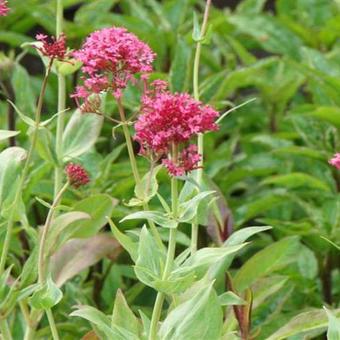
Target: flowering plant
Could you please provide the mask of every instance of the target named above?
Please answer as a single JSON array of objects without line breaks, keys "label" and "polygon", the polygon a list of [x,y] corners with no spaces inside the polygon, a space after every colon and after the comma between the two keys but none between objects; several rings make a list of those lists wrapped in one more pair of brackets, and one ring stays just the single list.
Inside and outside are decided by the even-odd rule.
[{"label": "flowering plant", "polygon": [[[338,151],[337,86],[336,5],[322,2],[310,5],[309,0],[287,3],[277,0],[275,15],[267,14],[263,1],[243,0],[235,11],[220,10],[208,1],[151,0],[118,2],[107,0],[78,3],[57,0],[49,2],[30,0],[23,2],[0,0],[0,42],[4,49],[0,54],[0,112],[0,162],[0,338],[5,340],[54,338],[175,340],[180,339],[265,339],[269,340],[318,336],[324,333],[332,340],[339,334],[338,281],[340,159]],[[322,7],[322,21],[315,11]],[[303,13],[302,23],[295,13]],[[55,15],[57,29],[50,20]]]}]

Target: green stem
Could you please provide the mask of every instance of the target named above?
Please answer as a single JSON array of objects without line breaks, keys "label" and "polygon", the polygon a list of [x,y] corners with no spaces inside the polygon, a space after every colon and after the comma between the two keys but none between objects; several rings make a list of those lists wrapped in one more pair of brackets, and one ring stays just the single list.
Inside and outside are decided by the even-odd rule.
[{"label": "green stem", "polygon": [[50,327],[52,334],[52,336],[54,340],[58,340],[60,339],[58,334],[54,318],[51,309],[47,309],[46,312]]},{"label": "green stem", "polygon": [[[54,197],[59,192],[62,185],[63,171],[61,165],[63,156],[62,153],[62,139],[63,135],[65,114],[64,112],[66,105],[66,83],[65,78],[62,74],[58,73],[58,106],[57,111],[59,114],[57,119],[56,140],[56,153],[58,161],[58,165],[55,167],[54,190]],[[59,37],[63,30],[63,4],[62,0],[57,0],[56,21],[56,36]]]},{"label": "green stem", "polygon": [[0,262],[0,276],[3,274],[5,267],[10,244],[11,240],[12,232],[14,224],[15,215],[18,209],[17,209],[28,173],[35,147],[37,142],[38,136],[39,127],[41,119],[41,112],[48,79],[50,72],[53,60],[51,60],[46,70],[41,89],[35,114],[35,127],[33,132],[31,144],[29,149],[27,155],[22,173],[19,182],[15,195],[10,213],[8,218],[7,225],[6,234],[3,246]]},{"label": "green stem", "polygon": [[[38,280],[41,285],[44,285],[46,281],[46,263],[49,258],[48,254],[45,254],[45,250],[47,237],[49,232],[56,209],[63,195],[69,186],[69,182],[66,183],[57,194],[52,204],[47,216],[45,224],[43,228],[42,233],[40,240],[39,246],[38,265]],[[46,312],[52,334],[54,340],[59,340],[59,338],[51,309],[47,309]]]},{"label": "green stem", "polygon": [[[195,54],[193,72],[193,88],[194,98],[199,101],[199,72],[201,52],[202,43],[199,40],[196,45],[196,49]],[[204,141],[203,134],[199,134],[197,143],[198,147],[198,152],[201,156],[201,160],[198,165],[199,168],[196,172],[197,176],[196,180],[200,187],[202,184],[203,175],[204,153]],[[192,256],[196,252],[197,248],[198,234],[198,222],[196,221],[192,223],[191,234],[191,245],[190,247]],[[207,0],[200,34],[200,40],[204,37],[207,31],[207,27],[209,14],[209,10],[211,5],[211,0]]]},{"label": "green stem", "polygon": [[[133,148],[130,132],[128,126],[127,121],[121,99],[117,99],[117,104],[123,129],[124,136],[126,141],[131,167],[135,181],[136,185],[140,184],[141,181]],[[160,248],[163,248],[163,243],[161,239],[160,235],[153,221],[149,220],[148,219],[148,223],[151,231],[156,241]],[[148,212],[149,208],[148,203],[143,203],[143,209]]]},{"label": "green stem", "polygon": [[44,284],[46,280],[46,261],[48,258],[48,256],[46,256],[45,251],[46,242],[49,230],[54,216],[55,210],[61,199],[63,194],[64,194],[67,189],[69,185],[69,182],[66,182],[66,183],[59,192],[56,196],[52,204],[47,216],[45,224],[43,228],[39,246],[38,267],[39,284]]},{"label": "green stem", "polygon": [[12,338],[8,324],[6,319],[0,319],[0,331],[2,336],[1,339],[4,340],[12,340]]},{"label": "green stem", "polygon": [[[149,340],[155,340],[157,337],[158,322],[159,322],[164,301],[165,297],[165,293],[159,292],[158,291],[153,311],[150,328]],[[165,281],[168,277],[172,269],[175,256],[176,242],[176,237],[177,229],[175,228],[170,229],[170,234],[166,261],[164,271],[162,276],[162,280]],[[178,181],[175,177],[171,177],[171,190],[172,210],[173,218],[176,219],[178,215]],[[177,157],[177,150],[174,146],[173,151],[173,157],[176,161]]]}]

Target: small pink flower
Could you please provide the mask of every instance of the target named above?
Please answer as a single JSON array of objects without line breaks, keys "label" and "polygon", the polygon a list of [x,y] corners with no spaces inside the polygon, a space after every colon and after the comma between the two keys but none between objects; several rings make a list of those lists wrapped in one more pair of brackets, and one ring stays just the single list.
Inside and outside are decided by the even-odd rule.
[{"label": "small pink flower", "polygon": [[121,97],[122,91],[127,85],[129,81],[133,82],[137,73],[141,74],[143,80],[152,70],[152,63],[155,57],[155,54],[148,45],[141,41],[133,34],[128,32],[125,28],[116,27],[112,27],[96,31],[88,36],[81,49],[72,54],[83,63],[82,71],[83,77],[82,94],[87,92],[87,97],[77,95],[80,89],[72,96],[81,98],[85,100],[93,93],[99,93],[103,91],[110,92],[117,98]]},{"label": "small pink flower", "polygon": [[8,4],[7,0],[0,0],[0,16],[5,16],[7,15],[9,11]]},{"label": "small pink flower", "polygon": [[340,170],[340,153],[336,153],[333,158],[329,160],[329,164],[330,164],[335,167],[335,168]]},{"label": "small pink flower", "polygon": [[80,165],[78,164],[70,163],[66,166],[65,171],[67,176],[70,183],[73,187],[78,188],[85,185],[89,183],[90,180],[87,171]]},{"label": "small pink flower", "polygon": [[43,55],[48,57],[51,59],[56,59],[61,60],[65,59],[66,55],[66,38],[64,34],[62,33],[57,39],[54,37],[48,37],[47,35],[43,34],[38,34],[36,35],[36,39],[42,43],[42,47],[36,47]]}]

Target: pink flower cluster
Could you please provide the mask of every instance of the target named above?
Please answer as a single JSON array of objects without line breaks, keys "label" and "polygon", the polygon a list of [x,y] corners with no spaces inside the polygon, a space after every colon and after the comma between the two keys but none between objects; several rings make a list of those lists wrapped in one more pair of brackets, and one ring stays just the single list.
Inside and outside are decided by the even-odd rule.
[{"label": "pink flower cluster", "polygon": [[136,73],[146,74],[152,72],[152,65],[155,55],[148,45],[138,39],[134,34],[130,33],[124,28],[114,27],[103,29],[90,34],[87,38],[81,49],[73,53],[74,57],[80,60],[83,64],[82,70],[83,74],[83,85],[77,87],[76,93],[72,96],[77,99],[82,99],[86,102],[87,98],[94,93],[98,94],[103,91],[111,92],[116,97],[121,97],[121,90],[125,88],[129,81],[134,81]]},{"label": "pink flower cluster", "polygon": [[189,94],[183,93],[177,93],[173,94],[166,90],[164,82],[158,81],[151,84],[151,89],[143,96],[141,113],[135,125],[136,134],[134,138],[141,146],[141,154],[147,154],[151,153],[159,158],[169,153],[173,145],[184,148],[176,161],[165,159],[163,163],[171,174],[175,176],[179,176],[198,167],[200,157],[194,144],[186,148],[185,147],[192,137],[200,133],[218,130],[215,120],[220,114],[211,107],[193,99]]},{"label": "pink flower cluster", "polygon": [[340,153],[336,153],[333,158],[329,160],[329,164],[330,164],[336,168],[336,169],[340,169]]},{"label": "pink flower cluster", "polygon": [[7,5],[7,0],[0,0],[0,16],[6,16],[8,14],[9,10],[9,9]]},{"label": "pink flower cluster", "polygon": [[66,166],[65,170],[68,180],[73,187],[78,188],[85,185],[89,183],[90,180],[87,172],[81,165],[72,163],[70,163]]},{"label": "pink flower cluster", "polygon": [[48,57],[51,59],[56,59],[61,60],[65,59],[66,55],[66,38],[64,34],[61,34],[57,39],[54,37],[48,37],[47,35],[43,34],[36,34],[36,39],[42,43],[42,47],[36,47],[43,55]]}]

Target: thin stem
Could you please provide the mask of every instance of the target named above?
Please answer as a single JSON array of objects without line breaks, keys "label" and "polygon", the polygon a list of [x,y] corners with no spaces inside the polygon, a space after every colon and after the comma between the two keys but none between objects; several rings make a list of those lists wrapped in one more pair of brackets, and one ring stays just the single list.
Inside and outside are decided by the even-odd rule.
[{"label": "thin stem", "polygon": [[37,143],[38,133],[41,117],[41,112],[48,79],[50,72],[53,60],[51,60],[46,70],[45,77],[44,77],[39,97],[35,115],[35,126],[32,137],[32,141],[29,149],[27,155],[24,166],[15,195],[13,202],[12,207],[10,214],[8,218],[7,225],[6,234],[3,246],[0,262],[0,276],[3,274],[5,267],[10,244],[11,240],[12,232],[14,224],[14,219],[22,192],[28,173],[30,165],[36,144]]},{"label": "thin stem", "polygon": [[46,242],[49,230],[54,216],[55,210],[60,201],[62,197],[62,196],[67,189],[69,185],[69,182],[66,182],[66,183],[59,192],[56,196],[48,213],[45,224],[42,231],[42,235],[40,241],[39,247],[38,268],[39,282],[40,284],[44,284],[46,280],[46,274],[45,270],[46,262],[45,250]]},{"label": "thin stem", "polygon": [[[140,184],[141,181],[134,152],[129,129],[127,123],[127,121],[121,99],[117,98],[117,104],[122,124],[123,131],[128,151],[130,162],[131,167],[135,181],[136,185]],[[148,223],[151,231],[156,241],[160,248],[163,248],[163,243],[160,236],[156,226],[153,221],[149,220],[148,219]],[[143,209],[147,211],[149,210],[148,202],[143,204]]]},{"label": "thin stem", "polygon": [[[205,35],[207,31],[207,27],[208,21],[209,11],[211,4],[211,0],[207,0],[206,3],[205,9],[202,26],[201,27],[200,38],[196,45],[196,49],[195,54],[193,70],[193,86],[194,98],[199,101],[199,72],[201,52],[201,47],[202,45],[201,40]],[[201,156],[201,159],[198,165],[198,169],[196,172],[197,176],[196,180],[200,187],[201,186],[203,177],[204,152],[204,143],[203,134],[199,134],[197,144],[198,148],[198,152]],[[191,243],[190,247],[191,251],[191,255],[195,253],[197,249],[198,233],[198,222],[196,221],[192,223],[191,234]]]},{"label": "thin stem", "polygon": [[12,340],[12,338],[8,324],[6,319],[0,319],[0,331],[2,336],[2,340]]},{"label": "thin stem", "polygon": [[[57,119],[56,140],[56,153],[58,161],[58,166],[55,167],[54,190],[54,197],[59,192],[62,185],[62,180],[63,176],[61,163],[63,158],[62,151],[62,139],[63,135],[65,114],[66,102],[66,85],[65,76],[59,73],[58,74],[58,106],[57,111],[59,114]],[[62,0],[57,0],[56,21],[56,36],[59,37],[63,30],[63,4]]]},{"label": "thin stem", "polygon": [[[158,291],[153,311],[150,328],[149,340],[155,340],[157,336],[157,328],[161,313],[165,297],[165,293],[159,292]],[[175,256],[176,242],[176,237],[177,229],[175,228],[170,229],[170,234],[166,261],[163,274],[162,279],[164,282],[168,277],[171,272]],[[175,220],[178,216],[178,181],[175,177],[171,177],[171,191],[172,211],[173,217]],[[173,147],[173,157],[176,161],[177,157],[177,148]]]},{"label": "thin stem", "polygon": [[58,334],[54,318],[51,309],[47,309],[46,312],[50,327],[52,334],[52,336],[54,340],[58,340],[60,339]]}]

